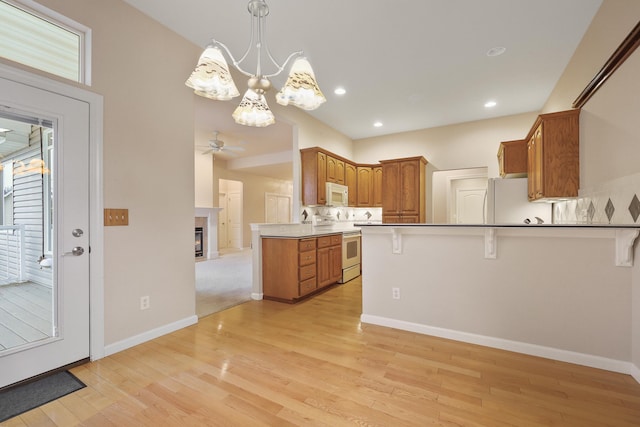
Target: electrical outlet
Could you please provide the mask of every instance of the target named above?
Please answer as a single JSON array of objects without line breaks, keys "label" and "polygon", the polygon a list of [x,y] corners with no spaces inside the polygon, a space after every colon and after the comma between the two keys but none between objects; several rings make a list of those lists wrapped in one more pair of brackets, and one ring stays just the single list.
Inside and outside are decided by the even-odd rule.
[{"label": "electrical outlet", "polygon": [[145,310],[150,308],[150,297],[148,296],[142,296],[140,299],[140,310]]},{"label": "electrical outlet", "polygon": [[400,299],[400,289],[396,287],[395,287],[393,288],[392,289],[392,298],[395,299]]}]

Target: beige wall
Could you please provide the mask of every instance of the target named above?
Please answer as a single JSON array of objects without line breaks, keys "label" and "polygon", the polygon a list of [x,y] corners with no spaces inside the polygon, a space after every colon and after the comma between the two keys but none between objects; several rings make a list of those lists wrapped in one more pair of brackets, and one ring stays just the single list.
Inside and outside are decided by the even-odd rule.
[{"label": "beige wall", "polygon": [[[193,142],[193,94],[182,85],[200,49],[118,0],[38,0],[41,4],[92,28],[92,86],[88,89],[104,96],[104,207],[109,208],[129,208],[129,227],[105,227],[104,240],[105,344],[110,345],[160,327],[192,317],[195,313],[195,277],[193,259],[194,181]],[[150,296],[151,309],[139,311],[139,298],[144,295]]]},{"label": "beige wall", "polygon": [[354,141],[355,160],[362,163],[374,163],[380,160],[421,155],[425,157],[436,170],[449,169],[457,169],[475,167],[488,167],[489,178],[498,176],[497,152],[501,141],[524,139],[536,119],[537,112],[523,114],[446,126],[359,140]]},{"label": "beige wall", "polygon": [[[597,93],[583,106],[580,123],[580,195],[592,195],[597,187],[615,179],[620,184],[634,186],[634,194],[640,194],[637,178],[640,171],[640,87],[638,80],[640,73],[640,52],[636,51],[600,88]],[[605,0],[544,108],[545,112],[568,108],[582,90],[600,69],[631,30],[640,20],[640,3],[636,0]],[[631,360],[637,372],[636,378],[640,378],[640,280],[638,273],[638,265],[640,256],[636,255],[632,285],[631,346]]]}]

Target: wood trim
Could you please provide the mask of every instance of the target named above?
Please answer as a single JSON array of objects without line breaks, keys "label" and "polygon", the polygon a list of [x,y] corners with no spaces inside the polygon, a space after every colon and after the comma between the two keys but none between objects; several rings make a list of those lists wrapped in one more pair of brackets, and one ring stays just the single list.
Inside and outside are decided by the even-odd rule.
[{"label": "wood trim", "polygon": [[624,40],[600,70],[572,104],[572,108],[582,108],[586,103],[604,83],[624,62],[635,50],[640,44],[640,21]]}]

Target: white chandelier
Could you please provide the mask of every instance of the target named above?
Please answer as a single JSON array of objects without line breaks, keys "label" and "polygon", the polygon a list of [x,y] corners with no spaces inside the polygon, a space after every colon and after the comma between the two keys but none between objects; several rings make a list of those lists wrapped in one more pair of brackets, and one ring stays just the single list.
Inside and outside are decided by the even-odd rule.
[{"label": "white chandelier", "polygon": [[[195,94],[216,100],[229,100],[240,95],[232,78],[226,61],[220,48],[224,50],[238,71],[249,77],[247,90],[232,116],[237,123],[250,126],[263,127],[274,123],[275,119],[267,104],[264,94],[271,88],[270,78],[279,75],[290,61],[295,58],[285,85],[276,95],[276,102],[285,106],[290,104],[305,110],[314,110],[326,101],[318,86],[311,66],[301,51],[292,53],[282,65],[278,64],[270,52],[265,38],[266,20],[269,10],[265,0],[249,0],[248,10],[251,15],[251,36],[248,48],[240,60],[236,60],[224,44],[216,40],[212,40],[200,57],[197,66],[185,84],[194,89]],[[257,57],[257,68],[255,73],[246,72],[240,65],[253,50]],[[270,74],[263,74],[262,65],[263,56],[269,60],[277,70]]]}]

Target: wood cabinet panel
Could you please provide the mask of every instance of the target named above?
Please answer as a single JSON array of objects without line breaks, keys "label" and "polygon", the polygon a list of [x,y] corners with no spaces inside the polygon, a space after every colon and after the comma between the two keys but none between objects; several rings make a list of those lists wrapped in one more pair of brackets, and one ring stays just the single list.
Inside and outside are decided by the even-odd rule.
[{"label": "wood cabinet panel", "polygon": [[[426,222],[426,160],[422,157],[408,158],[382,161],[382,196],[383,222],[412,222],[421,223]],[[403,220],[404,216],[407,216],[407,221]]]},{"label": "wood cabinet panel", "polygon": [[345,185],[347,185],[349,192],[348,202],[349,206],[357,206],[357,195],[358,191],[357,186],[357,169],[356,165],[347,162],[345,165]]},{"label": "wood cabinet panel", "polygon": [[331,236],[326,236],[326,240],[322,242],[323,247],[319,247],[317,251],[317,285],[319,289],[337,282],[342,278],[342,235],[333,235]]},{"label": "wood cabinet panel", "polygon": [[362,207],[369,207],[373,206],[373,180],[372,167],[366,166],[357,166],[357,188],[358,186],[357,195],[357,206]]},{"label": "wood cabinet panel", "polygon": [[528,172],[528,140],[501,141],[497,156],[498,158],[500,176],[504,178],[507,177],[519,177],[526,176]]},{"label": "wood cabinet panel", "polygon": [[382,207],[382,166],[377,166],[372,168],[373,182],[373,207]]},{"label": "wood cabinet panel", "polygon": [[326,204],[326,189],[325,185],[327,178],[327,155],[320,151],[313,149],[301,150],[302,195],[302,200],[304,205],[321,205]]},{"label": "wood cabinet panel", "polygon": [[334,183],[343,184],[345,183],[345,162],[332,156],[328,155],[326,157],[326,181]]},{"label": "wood cabinet panel", "polygon": [[571,110],[555,113],[543,114],[539,116],[527,138],[528,144],[528,196],[531,201],[544,199],[551,200],[557,198],[577,197],[579,188],[579,118],[580,110]]}]

